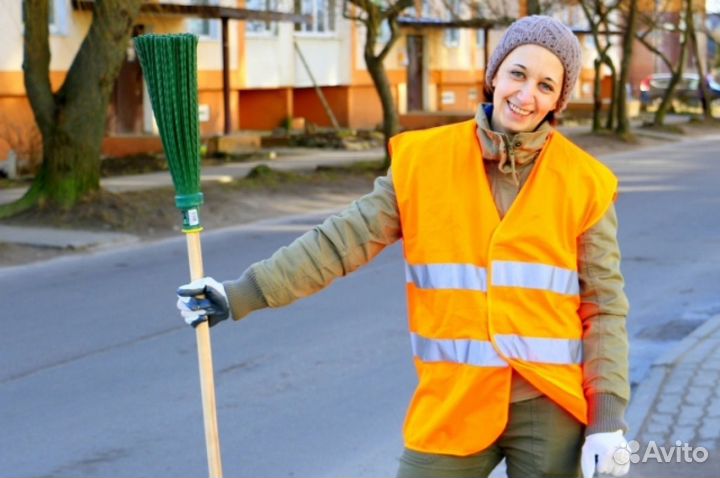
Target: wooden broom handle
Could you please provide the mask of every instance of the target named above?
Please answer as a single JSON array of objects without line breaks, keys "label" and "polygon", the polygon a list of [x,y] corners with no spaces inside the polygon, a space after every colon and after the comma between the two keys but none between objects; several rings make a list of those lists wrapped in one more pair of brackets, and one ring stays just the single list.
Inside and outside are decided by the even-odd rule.
[{"label": "wooden broom handle", "polygon": [[[209,474],[210,478],[222,478],[222,468],[216,406],[211,344],[208,321],[204,321],[195,327],[196,335],[202,398],[204,426],[207,451]],[[191,280],[201,279],[204,275],[201,244],[199,231],[186,233]]]}]

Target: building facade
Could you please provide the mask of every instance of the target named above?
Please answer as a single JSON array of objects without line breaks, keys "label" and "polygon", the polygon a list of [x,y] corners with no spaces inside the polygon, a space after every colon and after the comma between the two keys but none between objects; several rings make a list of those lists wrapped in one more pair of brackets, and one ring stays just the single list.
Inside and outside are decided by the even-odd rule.
[{"label": "building facade", "polygon": [[[224,37],[221,20],[168,12],[143,13],[136,20],[132,34],[191,32],[199,36],[198,70],[201,133],[205,137],[242,130],[267,131],[290,124],[294,117],[322,126],[330,126],[331,121],[320,101],[316,87],[322,91],[338,123],[347,128],[374,128],[382,122],[381,105],[363,60],[364,26],[345,17],[356,13],[346,0],[149,0],[154,3],[225,7],[233,9],[270,10],[310,16],[310,23],[251,19],[227,21]],[[398,111],[406,118],[414,113],[470,115],[483,99],[482,84],[486,57],[502,36],[502,28],[454,28],[452,22],[459,19],[500,14],[515,17],[527,14],[526,1],[497,3],[504,10],[481,11],[480,8],[494,8],[491,1],[472,4],[458,0],[418,0],[402,17],[401,37],[393,47],[384,63]],[[0,62],[0,159],[9,148],[18,148],[19,137],[33,129],[34,122],[23,84],[22,62],[23,48],[21,7],[19,2],[7,2],[5,14],[0,19],[0,40],[5,47],[5,54]],[[149,100],[135,52],[129,42],[107,116],[108,138],[141,138],[157,135]],[[61,84],[90,25],[92,12],[78,7],[80,0],[50,0],[52,4],[50,21],[51,79],[55,89]],[[578,35],[584,50],[583,73],[574,93],[575,99],[589,99],[592,95],[594,49],[588,35]],[[582,29],[585,24],[578,5],[560,9],[557,16],[572,27]],[[376,48],[381,48],[389,38],[389,29],[385,26]],[[227,60],[223,63],[223,37],[227,43]],[[224,118],[228,107],[228,125]]]}]

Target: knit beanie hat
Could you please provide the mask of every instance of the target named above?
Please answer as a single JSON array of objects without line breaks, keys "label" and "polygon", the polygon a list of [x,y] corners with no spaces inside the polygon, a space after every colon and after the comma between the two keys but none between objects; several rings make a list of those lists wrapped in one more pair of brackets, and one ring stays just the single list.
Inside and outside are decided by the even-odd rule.
[{"label": "knit beanie hat", "polygon": [[582,57],[580,44],[576,37],[570,29],[559,21],[549,16],[531,15],[520,19],[511,24],[490,57],[486,69],[484,89],[487,96],[491,98],[494,90],[491,84],[499,66],[510,52],[519,46],[527,44],[533,44],[541,46],[550,51],[559,58],[564,68],[564,80],[555,112],[558,113],[565,109],[580,72]]}]

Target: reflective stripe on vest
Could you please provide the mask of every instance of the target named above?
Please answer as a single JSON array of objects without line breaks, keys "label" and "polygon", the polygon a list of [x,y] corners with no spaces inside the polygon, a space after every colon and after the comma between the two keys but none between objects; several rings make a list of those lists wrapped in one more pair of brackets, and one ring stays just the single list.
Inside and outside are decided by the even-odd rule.
[{"label": "reflective stripe on vest", "polygon": [[[492,261],[493,270],[492,285],[534,289],[539,289],[566,295],[579,295],[579,281],[577,272],[573,270],[542,264],[507,261]],[[457,289],[481,291],[487,291],[487,274],[485,269],[471,264],[440,264],[410,265],[406,263],[406,280],[421,289]]]},{"label": "reflective stripe on vest", "polygon": [[510,358],[531,362],[565,365],[582,364],[582,340],[553,338],[524,337],[516,335],[506,335],[496,334],[494,337],[496,345],[504,355]]},{"label": "reflective stripe on vest", "polygon": [[487,291],[487,271],[483,268],[468,264],[441,264],[411,265],[406,263],[406,280],[421,289],[458,289],[482,291]]},{"label": "reflective stripe on vest", "polygon": [[[490,341],[466,339],[431,339],[423,337],[415,333],[411,333],[411,339],[413,354],[424,362],[447,362],[482,367],[504,367],[508,366],[507,362],[498,354]],[[566,365],[582,364],[582,342],[579,340],[531,337],[523,337],[516,335],[495,335],[495,343],[503,354],[509,358],[530,362]]]},{"label": "reflective stripe on vest", "polygon": [[463,339],[428,339],[412,332],[411,337],[413,354],[424,362],[446,362],[463,364],[481,367],[507,367],[508,363],[497,353],[490,341]]},{"label": "reflective stripe on vest", "polygon": [[546,290],[560,294],[575,295],[579,294],[579,280],[577,272],[573,270],[542,264],[508,261],[492,261],[492,285]]}]

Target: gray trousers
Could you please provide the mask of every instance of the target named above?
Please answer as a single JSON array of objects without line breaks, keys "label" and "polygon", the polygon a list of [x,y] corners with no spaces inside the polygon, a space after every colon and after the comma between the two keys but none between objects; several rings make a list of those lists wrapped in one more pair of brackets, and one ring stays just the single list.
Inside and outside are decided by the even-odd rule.
[{"label": "gray trousers", "polygon": [[424,453],[406,449],[401,457],[397,478],[486,478],[504,457],[506,461],[508,478],[554,477],[580,477],[580,453],[584,438],[584,426],[562,408],[547,397],[543,396],[510,404],[509,421],[503,434],[487,449],[469,456],[458,456]]}]

